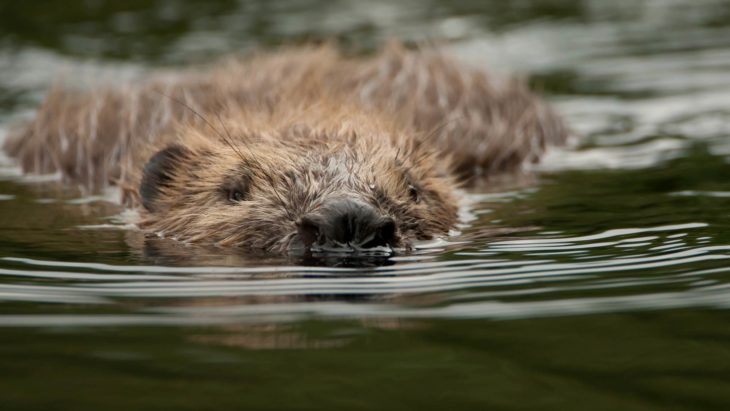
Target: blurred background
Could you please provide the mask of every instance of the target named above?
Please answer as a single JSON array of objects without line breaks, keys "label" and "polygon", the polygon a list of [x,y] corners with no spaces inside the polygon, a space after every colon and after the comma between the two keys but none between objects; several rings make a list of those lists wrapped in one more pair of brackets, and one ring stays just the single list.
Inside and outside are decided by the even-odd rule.
[{"label": "blurred background", "polygon": [[[369,52],[388,39],[446,44],[462,58],[490,70],[528,75],[535,87],[566,103],[566,115],[575,116],[574,127],[589,134],[598,129],[663,125],[671,127],[679,119],[724,109],[728,86],[730,2],[722,0],[603,0],[425,1],[232,1],[133,1],[119,2],[84,0],[62,2],[37,0],[23,3],[8,1],[0,2],[0,106],[3,117],[34,106],[52,80],[87,81],[91,78],[129,78],[152,68],[209,62],[219,56],[279,45],[336,39],[349,52]],[[718,113],[708,122],[726,124]]]},{"label": "blurred background", "polygon": [[12,123],[32,115],[50,84],[83,85],[134,80],[153,70],[212,63],[220,56],[276,46],[334,39],[349,53],[370,53],[387,39],[441,44],[458,59],[493,72],[519,74],[548,99],[582,138],[572,147],[550,151],[532,179],[486,186],[467,194],[474,204],[459,235],[371,268],[305,267],[283,258],[249,260],[217,250],[204,255],[181,246],[170,255],[140,250],[140,240],[105,193],[87,193],[53,184],[54,176],[23,176],[11,160],[0,156],[0,404],[1,410],[98,409],[381,409],[720,410],[730,406],[730,128],[730,2],[723,0],[274,1],[192,0],[188,1],[0,0],[0,141]]}]

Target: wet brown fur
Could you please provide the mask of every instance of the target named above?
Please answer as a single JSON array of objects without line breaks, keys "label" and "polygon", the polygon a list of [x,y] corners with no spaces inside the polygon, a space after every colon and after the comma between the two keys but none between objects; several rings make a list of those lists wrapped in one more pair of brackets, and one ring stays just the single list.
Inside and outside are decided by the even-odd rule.
[{"label": "wet brown fur", "polygon": [[[412,241],[445,234],[457,221],[456,182],[477,176],[518,170],[525,162],[536,162],[547,145],[564,142],[567,132],[560,119],[521,82],[514,80],[497,82],[478,70],[461,65],[435,49],[408,50],[393,44],[374,57],[349,59],[341,56],[333,46],[291,48],[225,61],[205,71],[160,75],[136,85],[82,92],[52,88],[33,120],[12,130],[4,149],[18,160],[26,172],[41,173],[61,172],[63,179],[96,189],[112,183],[123,188],[128,206],[143,203],[140,226],[152,232],[189,242],[205,242],[285,253],[297,236],[296,224],[304,214],[315,213],[334,197],[354,197],[377,208],[378,212],[397,220],[399,245],[406,246]],[[169,147],[165,157],[163,181],[144,200],[139,197],[144,167],[154,154]],[[226,194],[239,188],[247,195],[242,201],[231,201]]]}]

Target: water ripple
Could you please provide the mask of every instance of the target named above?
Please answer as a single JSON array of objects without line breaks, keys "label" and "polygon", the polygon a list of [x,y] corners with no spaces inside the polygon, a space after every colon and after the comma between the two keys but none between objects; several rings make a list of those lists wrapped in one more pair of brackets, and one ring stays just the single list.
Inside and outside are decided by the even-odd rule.
[{"label": "water ripple", "polygon": [[[0,300],[100,305],[128,301],[143,305],[131,313],[112,315],[0,315],[0,326],[35,325],[167,325],[267,321],[292,321],[307,317],[485,318],[490,319],[525,318],[538,316],[571,315],[613,311],[679,308],[692,306],[726,307],[729,287],[717,286],[711,277],[730,273],[725,261],[730,258],[730,245],[701,245],[691,232],[707,227],[705,222],[650,227],[613,229],[593,234],[572,236],[545,234],[531,238],[494,241],[474,253],[489,252],[489,257],[423,262],[402,261],[394,266],[373,267],[368,269],[294,266],[228,267],[179,267],[115,265],[96,263],[62,262],[4,256],[3,261],[21,266],[42,267],[49,270],[0,268],[0,276],[9,279],[0,284]],[[335,297],[346,301],[360,295],[358,303],[320,301]],[[601,290],[611,290],[612,296],[589,297]],[[255,303],[236,303],[239,299],[255,298]],[[44,283],[28,283],[23,279],[45,279]],[[575,298],[567,296],[577,291],[587,297]],[[683,291],[663,292],[658,290],[677,287]],[[636,254],[626,254],[624,246],[631,246]],[[633,295],[636,289],[653,290]],[[550,294],[552,299],[545,301],[538,298]],[[585,259],[570,253],[586,253]],[[425,301],[414,304],[408,298]]]},{"label": "water ripple", "polygon": [[490,301],[452,304],[442,307],[406,307],[390,304],[362,304],[325,302],[242,305],[207,307],[167,307],[151,309],[146,314],[130,315],[0,315],[0,326],[22,327],[81,326],[158,326],[207,325],[241,323],[265,323],[299,321],[312,318],[331,319],[393,318],[410,319],[483,319],[502,320],[631,311],[659,310],[701,307],[720,309],[730,308],[730,286],[699,288],[684,292],[647,294],[638,296],[619,296],[599,298],[577,298],[558,300],[526,302],[510,302]]}]

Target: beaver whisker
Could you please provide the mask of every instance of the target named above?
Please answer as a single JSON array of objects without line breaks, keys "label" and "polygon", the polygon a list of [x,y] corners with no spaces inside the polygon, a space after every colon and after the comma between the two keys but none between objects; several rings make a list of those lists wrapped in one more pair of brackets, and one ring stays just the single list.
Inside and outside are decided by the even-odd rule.
[{"label": "beaver whisker", "polygon": [[458,116],[446,119],[432,128],[432,130],[425,134],[422,141],[424,143],[431,143],[431,139],[439,135],[437,134],[447,126],[457,121],[463,120],[464,116],[462,115],[456,115]]},{"label": "beaver whisker", "polygon": [[[208,125],[244,162],[246,159],[242,154],[235,146],[232,142],[232,138],[221,118],[219,114],[216,113],[219,121],[231,140],[227,139],[220,131],[216,129],[210,121],[189,105],[182,101],[171,96],[166,95],[162,92],[155,90],[160,94],[171,99],[173,101],[181,105],[189,110]],[[266,176],[275,194],[279,200],[281,206],[285,211],[288,217],[292,220],[292,217],[275,185],[271,176]],[[257,161],[252,154],[251,160],[255,162]]]},{"label": "beaver whisker", "polygon": [[[227,136],[227,139],[221,135],[221,137],[240,158],[242,159],[245,163],[246,159],[233,143],[233,139],[230,133],[221,118],[219,113],[217,111],[215,114],[221,126],[224,130]],[[253,157],[252,155],[252,159],[256,159]]]},{"label": "beaver whisker", "polygon": [[161,91],[152,89],[152,91],[157,93],[165,97],[166,97],[187,109],[200,119],[212,129],[220,138],[224,138],[222,134],[216,129],[210,121],[209,121],[201,114],[192,107],[186,103],[172,96],[168,95]]}]

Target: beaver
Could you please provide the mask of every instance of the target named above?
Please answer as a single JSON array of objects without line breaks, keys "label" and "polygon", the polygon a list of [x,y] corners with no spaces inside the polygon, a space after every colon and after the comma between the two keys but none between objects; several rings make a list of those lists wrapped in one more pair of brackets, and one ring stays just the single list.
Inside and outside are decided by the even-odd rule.
[{"label": "beaver", "polygon": [[191,243],[204,243],[273,253],[324,252],[335,250],[409,250],[415,241],[446,235],[458,221],[459,187],[479,177],[518,171],[523,164],[537,161],[547,146],[564,142],[569,133],[562,120],[522,81],[515,79],[496,80],[481,70],[459,63],[434,46],[411,49],[394,43],[369,56],[344,56],[335,45],[299,46],[229,58],[206,68],[153,74],[138,83],[80,91],[52,87],[33,119],[12,129],[4,148],[28,173],[61,173],[63,180],[94,190],[113,184],[123,189],[122,203],[140,210],[137,224],[144,232]]}]

